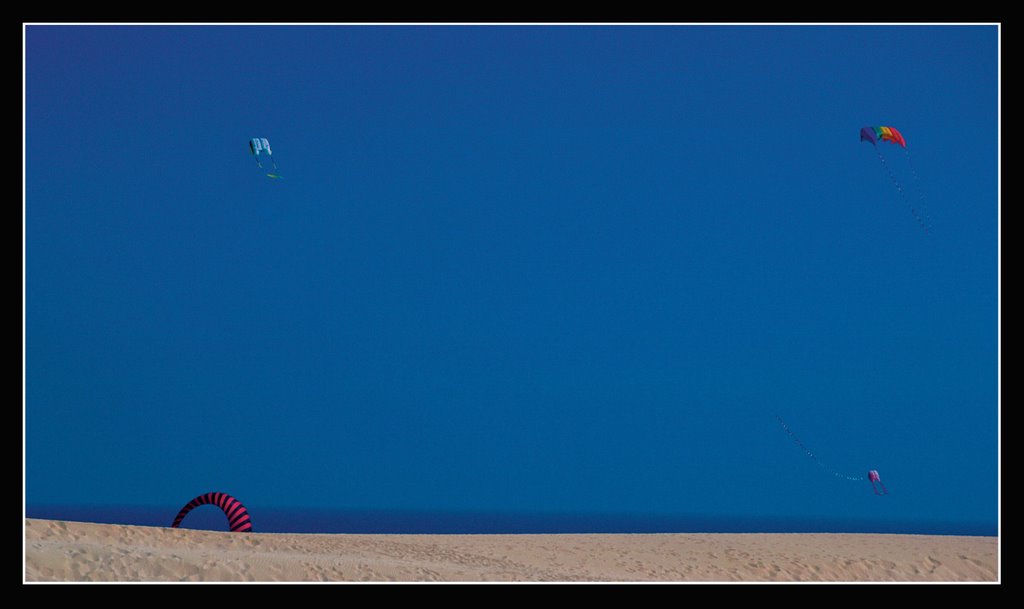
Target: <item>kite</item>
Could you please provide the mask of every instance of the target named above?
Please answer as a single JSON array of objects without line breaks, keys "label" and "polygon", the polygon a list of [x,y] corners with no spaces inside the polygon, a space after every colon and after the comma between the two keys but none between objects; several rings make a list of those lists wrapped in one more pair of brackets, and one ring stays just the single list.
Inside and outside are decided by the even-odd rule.
[{"label": "kite", "polygon": [[[884,484],[881,480],[877,470],[870,470],[868,473],[868,479],[871,483],[874,491],[876,495],[883,495],[888,494],[887,490]],[[881,494],[875,486],[875,482],[878,482],[882,490]]]},{"label": "kite", "polygon": [[875,146],[878,140],[891,142],[900,146],[906,149],[906,141],[900,132],[892,127],[879,126],[881,127],[863,127],[861,131],[861,141],[869,141]]},{"label": "kite", "polygon": [[251,153],[256,161],[258,166],[261,170],[265,170],[260,158],[261,153],[265,153],[267,158],[273,166],[273,173],[266,173],[267,177],[279,179],[284,177],[277,174],[276,161],[273,159],[272,152],[269,142],[266,138],[251,138],[249,144]]},{"label": "kite", "polygon": [[[775,416],[782,427],[790,437],[805,453],[809,457],[820,467],[827,472],[839,478],[854,481],[862,481],[866,480],[870,481],[876,495],[884,495],[888,494],[887,489],[881,481],[877,470],[869,470],[867,477],[851,475],[834,470],[819,459],[792,431],[779,415]],[[880,493],[874,482],[878,482],[883,492]]]},{"label": "kite", "polygon": [[883,168],[895,186],[900,197],[906,205],[917,222],[926,234],[930,233],[931,227],[928,219],[924,212],[923,194],[918,190],[916,203],[911,202],[903,185],[891,168],[878,144],[888,142],[899,146],[903,149],[906,160],[915,183],[917,182],[917,175],[913,168],[910,155],[905,138],[896,128],[885,126],[872,127],[867,125],[860,130],[860,141],[867,141],[871,143]]},{"label": "kite", "polygon": [[222,509],[227,517],[229,526],[231,532],[252,532],[253,528],[248,511],[237,499],[225,493],[217,492],[210,492],[199,496],[187,503],[178,513],[171,526],[173,528],[178,528],[187,514],[196,507],[206,504],[212,504]]}]

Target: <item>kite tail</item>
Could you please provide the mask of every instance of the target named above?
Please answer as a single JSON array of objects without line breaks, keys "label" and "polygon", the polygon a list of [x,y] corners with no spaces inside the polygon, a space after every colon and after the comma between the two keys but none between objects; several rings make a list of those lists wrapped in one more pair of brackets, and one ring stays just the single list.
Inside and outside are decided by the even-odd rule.
[{"label": "kite tail", "polygon": [[926,234],[929,232],[929,227],[915,207],[910,201],[907,196],[902,185],[890,168],[880,150],[875,146],[876,153],[884,170],[890,178],[897,190],[901,199],[908,208],[920,227],[924,230]]}]

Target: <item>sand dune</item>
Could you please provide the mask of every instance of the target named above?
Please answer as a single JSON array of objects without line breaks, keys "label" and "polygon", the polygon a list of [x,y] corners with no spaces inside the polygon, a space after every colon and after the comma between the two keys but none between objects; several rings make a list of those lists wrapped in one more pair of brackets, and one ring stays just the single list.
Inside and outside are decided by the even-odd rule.
[{"label": "sand dune", "polygon": [[672,581],[998,581],[997,537],[858,534],[555,534],[533,535],[378,535],[234,533],[32,519],[25,519],[25,581],[336,581],[340,582],[391,581],[517,581],[538,582],[613,581],[617,582]]}]

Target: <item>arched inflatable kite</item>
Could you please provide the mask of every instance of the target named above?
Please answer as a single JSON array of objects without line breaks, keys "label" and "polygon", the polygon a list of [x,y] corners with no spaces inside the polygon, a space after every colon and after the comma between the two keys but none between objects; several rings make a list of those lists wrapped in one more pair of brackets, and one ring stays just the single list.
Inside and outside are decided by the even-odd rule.
[{"label": "arched inflatable kite", "polygon": [[877,127],[863,127],[861,130],[861,141],[868,141],[875,145],[877,141],[887,141],[899,145],[905,149],[906,147],[906,141],[900,132],[892,127],[881,126]]},{"label": "arched inflatable kite", "polygon": [[237,499],[225,493],[217,492],[210,492],[199,496],[187,503],[178,513],[172,524],[172,528],[178,528],[187,514],[196,507],[206,504],[212,504],[222,509],[227,517],[231,532],[252,532],[253,529],[248,511]]}]

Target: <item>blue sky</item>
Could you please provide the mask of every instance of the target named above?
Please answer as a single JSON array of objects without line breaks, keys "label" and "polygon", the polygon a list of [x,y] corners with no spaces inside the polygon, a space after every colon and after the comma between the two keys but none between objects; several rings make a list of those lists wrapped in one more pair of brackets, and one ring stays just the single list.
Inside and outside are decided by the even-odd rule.
[{"label": "blue sky", "polygon": [[[27,505],[166,505],[171,512],[202,491],[227,490],[250,507],[560,512],[805,517],[994,523],[997,517],[998,459],[998,40],[995,26],[843,27],[25,27],[25,488]],[[895,125],[907,139],[910,155],[887,143],[881,147],[909,202],[926,207],[934,230],[923,233],[859,130],[864,125]],[[776,414],[829,466],[858,476],[877,468],[892,494],[876,498],[867,483],[839,480],[818,469],[780,429]],[[268,137],[283,180],[266,179],[247,149],[249,137]]]}]

